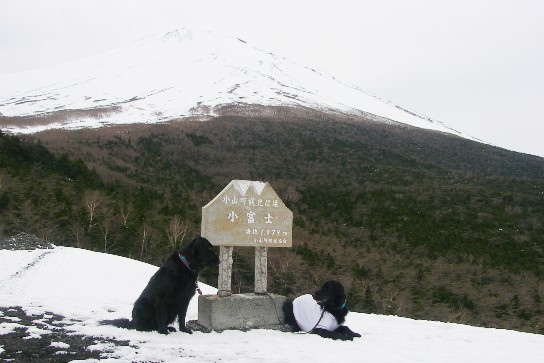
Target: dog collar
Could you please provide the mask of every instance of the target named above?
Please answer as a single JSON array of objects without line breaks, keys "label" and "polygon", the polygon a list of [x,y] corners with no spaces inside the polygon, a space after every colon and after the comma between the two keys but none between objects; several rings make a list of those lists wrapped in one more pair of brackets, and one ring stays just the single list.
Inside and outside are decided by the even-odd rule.
[{"label": "dog collar", "polygon": [[[183,264],[194,274],[194,271],[191,269],[189,264],[185,257],[178,252],[178,255]],[[200,294],[198,295],[202,295],[202,292],[198,285],[198,282],[195,278],[195,285],[196,291]]]},{"label": "dog collar", "polygon": [[178,252],[178,255],[183,264],[190,270],[192,271],[192,269],[190,267],[188,262],[185,257]]}]

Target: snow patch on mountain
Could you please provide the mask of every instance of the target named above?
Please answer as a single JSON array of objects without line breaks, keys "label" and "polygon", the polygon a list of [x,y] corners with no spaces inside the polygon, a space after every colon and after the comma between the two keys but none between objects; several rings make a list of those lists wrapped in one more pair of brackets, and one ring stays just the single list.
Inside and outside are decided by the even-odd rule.
[{"label": "snow patch on mountain", "polygon": [[[358,116],[375,115],[392,121],[427,129],[451,133],[466,137],[440,123],[420,114],[412,112],[352,85],[340,81],[328,74],[296,64],[270,53],[255,48],[240,39],[215,35],[209,32],[180,29],[164,34],[151,36],[102,54],[54,67],[4,75],[0,77],[0,128],[17,133],[30,133],[52,128],[89,128],[115,124],[146,123],[157,123],[193,117],[216,116],[219,107],[230,104],[299,107]],[[87,111],[77,112],[57,121],[58,112]],[[95,110],[110,110],[107,112],[91,112]]]}]

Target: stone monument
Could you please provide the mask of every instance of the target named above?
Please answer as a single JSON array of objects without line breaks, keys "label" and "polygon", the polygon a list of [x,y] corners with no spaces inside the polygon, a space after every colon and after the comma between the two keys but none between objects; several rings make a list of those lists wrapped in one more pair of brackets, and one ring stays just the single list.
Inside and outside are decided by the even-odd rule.
[{"label": "stone monument", "polygon": [[[202,224],[201,235],[209,240],[214,245],[220,246],[220,259],[217,296],[199,296],[198,324],[212,330],[243,329],[279,325],[283,324],[283,313],[281,307],[286,297],[267,293],[267,253],[269,247],[291,247],[293,214],[284,204],[268,183],[257,181],[233,180],[212,200],[202,208]],[[234,247],[255,247],[255,285],[253,294],[232,294],[231,284],[232,268],[232,252]]]}]

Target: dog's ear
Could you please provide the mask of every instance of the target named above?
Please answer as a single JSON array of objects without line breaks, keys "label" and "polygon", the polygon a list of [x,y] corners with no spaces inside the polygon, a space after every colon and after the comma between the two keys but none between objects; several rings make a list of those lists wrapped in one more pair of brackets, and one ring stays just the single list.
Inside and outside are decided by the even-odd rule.
[{"label": "dog's ear", "polygon": [[336,309],[340,309],[344,305],[346,298],[344,289],[343,285],[339,282],[334,280],[329,280],[323,284],[321,288],[313,294],[316,301],[322,306],[330,310]]},{"label": "dog's ear", "polygon": [[195,257],[199,256],[198,253],[198,247],[197,238],[195,238],[184,247],[181,251],[181,253],[187,257],[192,256],[190,257]]},{"label": "dog's ear", "polygon": [[212,244],[205,238],[201,237],[203,241],[200,245],[201,251],[203,253],[202,257],[204,262],[209,265],[218,265],[220,261],[219,262],[219,258],[215,252]]},{"label": "dog's ear", "polygon": [[197,252],[198,240],[199,239],[195,238],[189,243],[188,247],[192,253],[196,253]]},{"label": "dog's ear", "polygon": [[211,246],[210,242],[206,239],[202,237],[199,237],[195,240],[197,241],[196,245],[197,247],[199,260],[203,263],[207,260],[207,251],[209,247],[210,246]]}]

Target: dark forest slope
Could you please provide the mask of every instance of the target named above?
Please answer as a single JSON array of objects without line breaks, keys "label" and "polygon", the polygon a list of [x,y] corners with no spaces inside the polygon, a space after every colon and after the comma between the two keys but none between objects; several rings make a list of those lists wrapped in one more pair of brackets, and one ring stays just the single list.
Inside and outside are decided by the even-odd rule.
[{"label": "dark forest slope", "polygon": [[[544,160],[444,134],[407,127],[315,114],[309,117],[298,114],[283,113],[274,117],[225,116],[206,122],[182,122],[159,125],[135,125],[91,130],[46,132],[35,136],[59,161],[62,154],[81,160],[101,177],[99,182],[78,185],[62,172],[35,166],[23,172],[1,160],[0,225],[5,236],[24,230],[66,244],[110,252],[158,263],[164,252],[199,233],[200,208],[233,179],[267,180],[295,215],[294,249],[270,250],[269,267],[270,291],[290,295],[313,290],[323,279],[338,278],[348,287],[350,308],[357,311],[375,312],[544,333]],[[253,283],[252,252],[248,249],[235,249],[234,289],[250,291]],[[215,286],[216,271],[210,270],[203,278]]]}]

